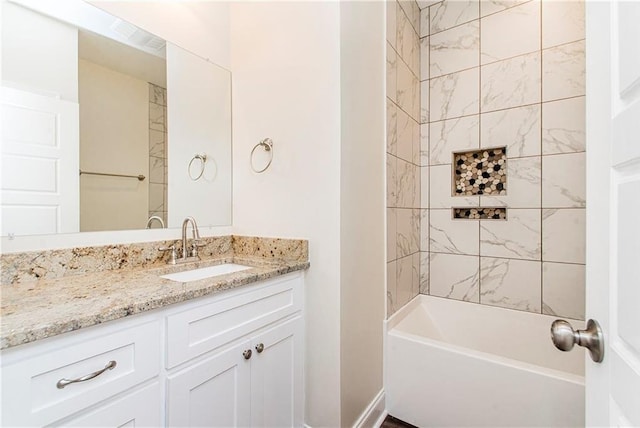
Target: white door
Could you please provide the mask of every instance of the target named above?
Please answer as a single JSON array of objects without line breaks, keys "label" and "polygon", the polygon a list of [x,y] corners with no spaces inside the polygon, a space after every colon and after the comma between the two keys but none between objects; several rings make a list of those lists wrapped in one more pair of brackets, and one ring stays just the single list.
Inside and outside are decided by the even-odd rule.
[{"label": "white door", "polygon": [[79,232],[79,109],[77,103],[6,87],[1,87],[2,148],[1,213],[2,235],[23,235]]},{"label": "white door", "polygon": [[253,356],[251,360],[251,427],[295,427],[303,425],[303,364],[302,341],[304,325],[302,318],[299,316],[253,338],[252,343]]},{"label": "white door", "polygon": [[586,422],[588,426],[640,426],[640,24],[640,1],[612,1],[586,2],[587,44],[587,283],[587,317],[599,320],[604,332],[606,349],[603,363],[597,364],[588,359],[586,367]]},{"label": "white door", "polygon": [[251,362],[249,358],[245,358],[243,353],[250,349],[250,342],[245,342],[194,365],[185,371],[169,376],[167,390],[167,425],[171,427],[242,427],[250,425],[250,403]]}]

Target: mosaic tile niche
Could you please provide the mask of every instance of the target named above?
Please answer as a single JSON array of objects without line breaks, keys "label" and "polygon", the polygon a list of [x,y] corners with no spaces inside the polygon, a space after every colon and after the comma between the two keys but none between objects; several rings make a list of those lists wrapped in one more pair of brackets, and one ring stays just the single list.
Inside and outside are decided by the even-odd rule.
[{"label": "mosaic tile niche", "polygon": [[499,148],[487,149],[457,153],[453,153],[454,185],[452,196],[499,195],[506,195],[507,191],[507,183],[506,170],[507,164],[506,147],[497,147]]},{"label": "mosaic tile niche", "polygon": [[492,207],[476,208],[466,207],[464,208],[453,208],[453,215],[454,219],[479,219],[502,220],[507,220],[506,208],[502,207]]}]

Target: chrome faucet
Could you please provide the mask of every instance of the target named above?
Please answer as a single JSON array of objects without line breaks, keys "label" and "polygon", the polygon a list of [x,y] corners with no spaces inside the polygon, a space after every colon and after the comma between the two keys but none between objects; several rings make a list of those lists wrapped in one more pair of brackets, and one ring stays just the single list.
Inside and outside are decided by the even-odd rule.
[{"label": "chrome faucet", "polygon": [[149,218],[146,225],[146,229],[150,229],[152,224],[154,220],[160,223],[161,228],[165,228],[165,225],[163,219],[160,217],[155,215],[150,217]]},{"label": "chrome faucet", "polygon": [[[198,258],[198,250],[200,238],[198,227],[196,222],[193,217],[186,217],[182,224],[182,260],[185,261],[190,257]],[[190,222],[192,229],[193,243],[190,250],[187,245],[188,243],[187,233],[187,229]]]}]

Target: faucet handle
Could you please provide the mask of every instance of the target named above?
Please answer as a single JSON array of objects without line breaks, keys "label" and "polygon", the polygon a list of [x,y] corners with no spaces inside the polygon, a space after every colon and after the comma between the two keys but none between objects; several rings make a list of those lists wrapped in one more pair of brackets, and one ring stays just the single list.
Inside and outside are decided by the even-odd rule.
[{"label": "faucet handle", "polygon": [[198,239],[193,239],[192,243],[191,254],[192,257],[198,257],[198,248],[201,248],[205,246],[206,244],[201,242],[201,239],[197,238]]},{"label": "faucet handle", "polygon": [[159,247],[158,250],[161,251],[171,251],[170,255],[170,259],[167,262],[167,264],[175,265],[177,262],[177,253],[176,249],[175,244],[170,245],[172,246],[164,247]]}]

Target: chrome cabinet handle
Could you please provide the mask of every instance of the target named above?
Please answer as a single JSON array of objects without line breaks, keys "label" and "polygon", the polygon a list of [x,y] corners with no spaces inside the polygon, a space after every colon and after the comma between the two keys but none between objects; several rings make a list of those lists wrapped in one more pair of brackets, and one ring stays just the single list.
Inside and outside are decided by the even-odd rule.
[{"label": "chrome cabinet handle", "polygon": [[251,358],[252,354],[251,348],[243,352],[243,356],[245,360],[247,360]]},{"label": "chrome cabinet handle", "polygon": [[75,379],[66,379],[64,378],[59,380],[56,385],[58,389],[62,389],[69,384],[83,382],[93,379],[97,377],[106,371],[111,370],[117,366],[117,361],[112,360],[102,369],[82,377]]},{"label": "chrome cabinet handle", "polygon": [[570,351],[575,344],[584,347],[588,349],[592,360],[597,363],[602,362],[604,357],[604,339],[602,331],[596,320],[588,319],[586,330],[579,330],[575,331],[567,321],[563,320],[555,320],[551,326],[551,339],[555,346],[562,351]]},{"label": "chrome cabinet handle", "polygon": [[255,348],[258,353],[262,353],[264,350],[264,344],[262,343],[260,343],[256,345]]}]

